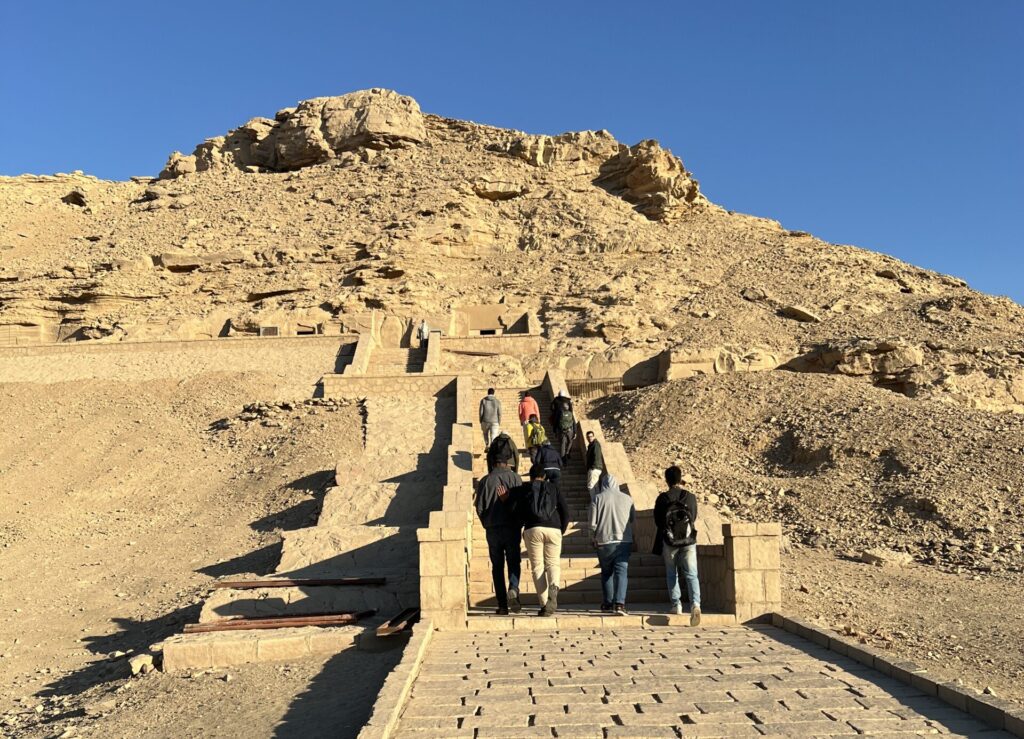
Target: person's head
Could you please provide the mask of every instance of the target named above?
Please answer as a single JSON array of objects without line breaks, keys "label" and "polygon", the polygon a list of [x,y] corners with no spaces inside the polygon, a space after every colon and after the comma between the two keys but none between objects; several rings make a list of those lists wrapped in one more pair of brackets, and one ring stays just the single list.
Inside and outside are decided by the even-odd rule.
[{"label": "person's head", "polygon": [[674,465],[667,468],[664,474],[666,483],[671,487],[673,487],[681,484],[683,476],[682,470],[678,465]]},{"label": "person's head", "polygon": [[538,422],[538,418],[536,414],[531,414],[529,417],[529,421],[535,424]]},{"label": "person's head", "polygon": [[558,397],[566,397],[564,391],[560,390],[559,389],[557,396]]},{"label": "person's head", "polygon": [[495,393],[495,389],[493,388],[489,388],[487,392],[487,393],[489,396],[493,396]]},{"label": "person's head", "polygon": [[532,396],[530,392],[528,391],[527,390],[524,394],[524,398],[531,398]]},{"label": "person's head", "polygon": [[494,468],[496,469],[501,468],[506,469],[510,466],[508,460],[499,459],[494,461]]},{"label": "person's head", "polygon": [[538,464],[534,464],[529,471],[529,477],[531,481],[537,481],[546,479],[546,474],[544,468]]},{"label": "person's head", "polygon": [[593,431],[588,431],[586,434],[586,438],[588,443],[592,443],[595,439],[595,435]]}]

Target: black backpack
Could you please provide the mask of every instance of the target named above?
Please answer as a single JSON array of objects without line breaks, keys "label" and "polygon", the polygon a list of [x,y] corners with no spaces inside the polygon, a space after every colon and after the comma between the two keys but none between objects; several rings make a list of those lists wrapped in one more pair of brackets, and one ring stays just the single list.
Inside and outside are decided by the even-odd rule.
[{"label": "black backpack", "polygon": [[669,493],[669,501],[665,516],[665,530],[664,537],[667,544],[674,547],[693,545],[696,541],[696,532],[695,523],[691,518],[689,509],[685,503],[689,491],[681,490]]},{"label": "black backpack", "polygon": [[532,486],[529,498],[529,512],[535,521],[550,521],[556,518],[557,512],[556,492],[553,485],[543,481],[540,485]]},{"label": "black backpack", "polygon": [[571,404],[570,402],[564,401],[560,403],[559,427],[561,431],[567,431],[575,427],[575,421]]},{"label": "black backpack", "polygon": [[512,438],[502,433],[494,439],[489,450],[493,462],[503,462],[510,463],[514,458],[513,445]]}]

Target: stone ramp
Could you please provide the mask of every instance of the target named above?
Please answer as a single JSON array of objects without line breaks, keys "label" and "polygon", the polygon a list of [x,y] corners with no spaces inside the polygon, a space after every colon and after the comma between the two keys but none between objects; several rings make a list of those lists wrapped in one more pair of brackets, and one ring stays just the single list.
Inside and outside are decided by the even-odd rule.
[{"label": "stone ramp", "polygon": [[861,736],[908,736],[930,734],[972,737],[1010,737],[935,697],[791,633],[765,624],[720,628],[625,628],[618,630],[566,629],[555,632],[436,632],[429,642],[394,732],[382,734],[404,739],[435,737],[611,737]]}]

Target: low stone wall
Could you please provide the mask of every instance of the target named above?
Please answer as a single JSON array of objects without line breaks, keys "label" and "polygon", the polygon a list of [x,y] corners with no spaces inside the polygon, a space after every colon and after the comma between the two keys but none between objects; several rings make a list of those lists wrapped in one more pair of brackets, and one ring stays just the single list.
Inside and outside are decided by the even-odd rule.
[{"label": "low stone wall", "polygon": [[731,523],[723,525],[725,557],[725,605],[741,621],[754,620],[781,608],[781,558],[780,554],[781,526],[779,522],[762,523]]},{"label": "low stone wall", "polygon": [[433,624],[427,620],[422,620],[413,629],[413,635],[404,649],[403,655],[399,663],[388,675],[375,701],[370,718],[358,735],[358,739],[389,739],[396,729],[403,709],[410,695],[413,686],[418,676],[434,630]]},{"label": "low stone wall", "polygon": [[353,335],[319,336],[297,337],[242,337],[180,341],[110,342],[83,342],[0,348],[0,382],[51,383],[86,380],[113,380],[123,382],[140,382],[165,379],[181,379],[217,372],[263,372],[283,376],[293,395],[311,395],[323,373],[338,371],[349,362],[358,337]]},{"label": "low stone wall", "polygon": [[414,374],[390,376],[343,375],[332,374],[324,375],[322,380],[324,397],[360,397],[375,394],[414,394],[418,395],[431,394],[435,395],[443,391],[457,379],[454,375],[443,375]]},{"label": "low stone wall", "polygon": [[911,661],[898,659],[887,653],[825,629],[809,621],[775,612],[770,615],[770,620],[773,625],[817,644],[836,653],[850,658],[868,667],[917,689],[929,696],[938,698],[953,707],[987,723],[995,729],[1004,730],[1017,737],[1024,737],[1024,708],[1009,701],[983,694],[954,682],[945,682],[932,678],[924,668]]},{"label": "low stone wall", "polygon": [[467,616],[469,576],[468,569],[471,555],[473,502],[473,457],[475,438],[472,427],[474,404],[472,381],[467,377],[454,378],[456,402],[456,420],[452,427],[451,440],[448,450],[448,468],[441,510],[430,513],[428,526],[418,530],[420,573],[420,606],[423,620],[432,622],[439,629],[464,628]]},{"label": "low stone wall", "polygon": [[519,358],[538,353],[545,341],[540,335],[520,334],[502,334],[491,336],[457,337],[449,336],[441,338],[441,350],[452,352],[475,352],[510,355]]}]

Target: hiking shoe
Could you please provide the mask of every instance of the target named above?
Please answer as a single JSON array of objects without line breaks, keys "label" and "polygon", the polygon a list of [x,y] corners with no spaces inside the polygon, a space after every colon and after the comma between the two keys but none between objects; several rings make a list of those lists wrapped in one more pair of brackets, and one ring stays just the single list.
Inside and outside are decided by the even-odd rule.
[{"label": "hiking shoe", "polygon": [[600,607],[601,612],[605,613],[609,613],[613,611],[613,606],[609,603],[602,603]]},{"label": "hiking shoe", "polygon": [[624,604],[615,604],[614,609],[614,614],[620,616],[624,616],[629,615],[625,608]]},{"label": "hiking shoe", "polygon": [[509,609],[506,607],[501,607],[499,606],[496,610],[496,615],[505,616],[509,615]]},{"label": "hiking shoe", "polygon": [[543,617],[550,617],[554,615],[554,610],[549,603],[543,607],[538,611],[538,616]]},{"label": "hiking shoe", "polygon": [[700,606],[694,605],[691,611],[690,618],[690,626],[693,627],[699,626],[701,621],[701,611]]},{"label": "hiking shoe", "polygon": [[552,615],[557,609],[557,600],[559,589],[557,585],[550,585],[548,589],[548,599],[545,607],[550,609]]},{"label": "hiking shoe", "polygon": [[509,606],[508,610],[513,613],[517,613],[521,612],[522,606],[521,607],[520,595],[518,589],[509,589],[508,594]]},{"label": "hiking shoe", "polygon": [[683,615],[683,610],[681,603],[674,603],[670,608],[670,612],[675,615]]}]

